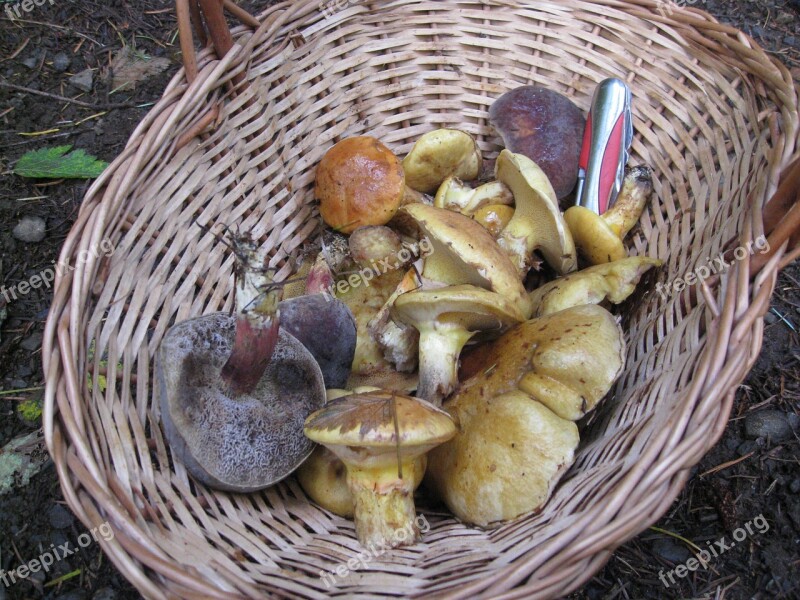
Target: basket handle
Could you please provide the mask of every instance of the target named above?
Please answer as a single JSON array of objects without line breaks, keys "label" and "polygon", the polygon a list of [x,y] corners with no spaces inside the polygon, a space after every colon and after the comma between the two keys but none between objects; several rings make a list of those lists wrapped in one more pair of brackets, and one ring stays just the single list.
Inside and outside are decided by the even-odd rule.
[{"label": "basket handle", "polygon": [[197,60],[192,31],[196,33],[201,45],[206,46],[209,37],[219,58],[223,57],[229,51],[233,44],[232,36],[224,14],[224,8],[242,23],[257,29],[261,24],[256,18],[230,0],[176,0],[176,10],[180,43],[187,79],[191,83],[197,76]]},{"label": "basket handle", "polygon": [[763,216],[764,231],[768,241],[769,252],[755,255],[751,261],[750,268],[751,277],[755,277],[785,242],[789,241],[781,268],[798,257],[798,245],[800,245],[800,157],[787,166],[783,172],[779,186],[772,198],[764,205]]}]

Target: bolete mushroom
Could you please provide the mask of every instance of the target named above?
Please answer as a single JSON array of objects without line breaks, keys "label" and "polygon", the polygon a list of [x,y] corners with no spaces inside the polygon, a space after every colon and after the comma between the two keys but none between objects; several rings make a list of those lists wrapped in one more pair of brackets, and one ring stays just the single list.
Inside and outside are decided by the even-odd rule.
[{"label": "bolete mushroom", "polygon": [[598,305],[585,305],[568,309],[518,325],[493,342],[479,347],[463,360],[462,372],[467,378],[444,406],[459,426],[459,433],[451,440],[430,453],[426,480],[459,519],[482,526],[508,520],[540,509],[549,496],[555,484],[572,462],[578,442],[578,433],[573,421],[585,415],[608,391],[624,366],[624,342],[621,330],[612,315]]},{"label": "bolete mushroom", "polygon": [[470,217],[479,209],[488,205],[513,205],[513,195],[508,187],[497,181],[488,182],[475,188],[470,187],[457,178],[451,176],[444,181],[437,191],[433,204],[438,208],[443,208],[461,213]]},{"label": "bolete mushroom", "polygon": [[573,189],[577,179],[579,160],[585,126],[585,119],[582,111],[567,97],[553,90],[532,86],[521,86],[503,94],[491,106],[489,112],[490,122],[503,139],[504,145],[510,152],[523,154],[540,166],[552,184],[558,199],[566,197]]},{"label": "bolete mushroom", "polygon": [[649,168],[644,166],[630,168],[626,173],[621,190],[614,205],[604,214],[599,215],[587,208],[580,206],[569,207],[564,216],[579,252],[591,265],[596,265],[616,261],[626,257],[627,253],[623,241],[628,232],[638,221],[653,190],[652,174]]},{"label": "bolete mushroom", "polygon": [[425,237],[429,240],[432,251],[425,259],[422,275],[424,279],[447,285],[469,284],[494,291],[514,304],[525,318],[530,312],[529,301],[520,277],[510,259],[485,228],[467,216],[449,210],[417,204],[402,207],[400,213],[409,215],[415,220]]},{"label": "bolete mushroom", "polygon": [[498,336],[506,329],[524,320],[524,316],[516,304],[496,293],[471,285],[460,285],[428,290],[420,290],[403,294],[397,298],[392,309],[392,314],[394,318],[416,328],[419,332],[419,384],[417,396],[437,405],[454,390],[458,382],[458,361],[462,348],[477,332],[488,332]]},{"label": "bolete mushroom", "polygon": [[411,151],[402,162],[406,177],[406,184],[414,190],[425,193],[434,193],[448,176],[454,176],[464,180],[474,180],[479,176],[482,166],[482,156],[477,143],[472,136],[465,132],[453,129],[440,129],[424,134],[414,145]]},{"label": "bolete mushroom", "polygon": [[545,173],[529,157],[503,150],[498,157],[496,164],[496,178],[511,189],[515,202],[515,213],[498,239],[498,244],[508,252],[520,275],[524,277],[533,262],[533,252],[538,250],[558,274],[565,274],[577,269],[575,248],[571,234],[560,211],[555,193]]},{"label": "bolete mushroom", "polygon": [[164,432],[173,454],[195,479],[211,487],[238,492],[250,492],[269,486],[289,475],[313,451],[313,445],[303,435],[303,423],[306,417],[324,403],[325,393],[322,373],[312,354],[295,338],[279,325],[279,288],[271,284],[271,274],[264,269],[265,255],[248,240],[241,240],[236,246],[237,258],[243,263],[236,296],[238,314],[216,313],[177,323],[166,332],[157,355],[156,374]]},{"label": "bolete mushroom", "polygon": [[[321,253],[307,276],[305,295],[282,301],[279,308],[284,329],[300,341],[311,353],[319,365],[322,372],[326,388],[341,388],[345,386],[349,377],[357,343],[357,329],[355,317],[347,306],[332,295],[333,275]],[[325,331],[325,335],[320,335],[320,331]]]},{"label": "bolete mushroom", "polygon": [[422,400],[386,391],[376,391],[347,396],[333,400],[307,418],[305,425],[305,436],[329,449],[345,464],[347,471],[347,482],[354,501],[354,518],[357,537],[362,546],[381,545],[412,545],[419,537],[413,497],[416,459],[454,436],[457,428],[447,413]]},{"label": "bolete mushroom", "polygon": [[[310,456],[297,470],[296,474],[298,481],[305,492],[316,504],[333,513],[346,518],[352,518],[354,513],[354,499],[347,482],[347,471],[345,465],[334,453],[324,446],[318,445]],[[421,455],[412,464],[413,473],[414,489],[418,487],[423,479],[427,463],[427,455]],[[340,389],[336,390],[327,390],[328,401],[355,393],[360,394],[378,390],[378,388],[363,387],[350,391]]]},{"label": "bolete mushroom", "polygon": [[587,304],[599,304],[605,300],[618,305],[631,295],[643,274],[653,267],[661,266],[661,260],[644,257],[632,257],[591,267],[557,279],[538,288],[530,293],[531,302],[533,307],[533,318],[553,313],[575,306]]},{"label": "bolete mushroom", "polygon": [[360,136],[343,139],[328,150],[317,167],[315,187],[315,196],[320,202],[320,212],[324,222],[337,232],[348,234],[359,227],[369,225],[384,225],[393,217],[404,198],[406,188],[404,171],[400,161],[381,141],[369,136]]}]

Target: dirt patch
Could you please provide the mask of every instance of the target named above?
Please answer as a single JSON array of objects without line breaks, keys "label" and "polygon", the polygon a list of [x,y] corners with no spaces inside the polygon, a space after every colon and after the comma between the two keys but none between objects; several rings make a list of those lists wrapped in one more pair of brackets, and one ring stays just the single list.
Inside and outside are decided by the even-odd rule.
[{"label": "dirt patch", "polygon": [[[172,4],[153,0],[92,2],[47,2],[11,22],[0,10],[0,81],[17,86],[16,90],[0,87],[0,284],[9,288],[52,266],[75,218],[89,184],[78,179],[37,184],[8,173],[24,151],[49,145],[70,144],[111,162],[179,67],[180,59]],[[796,542],[800,533],[800,479],[798,433],[798,328],[800,324],[800,269],[795,265],[780,276],[759,362],[737,395],[731,421],[722,439],[693,471],[687,487],[658,525],[618,549],[604,570],[572,598],[685,598],[696,597],[755,598],[800,597],[800,572]],[[0,446],[39,426],[16,415],[19,402],[41,397],[42,380],[40,340],[52,293],[40,286],[7,305],[8,318],[0,326],[0,387],[7,393],[0,397]],[[13,492],[0,498],[0,569],[10,569],[68,541],[74,548],[85,529],[65,508],[53,465]],[[139,598],[139,594],[119,575],[95,542],[56,563],[48,574],[38,573],[7,588],[0,582],[0,598]],[[800,71],[800,1],[677,1],[704,9],[747,32],[788,65],[796,76]],[[169,68],[130,89],[115,90],[112,65],[124,44],[130,56],[154,57],[169,60]],[[677,578],[666,588],[659,577],[687,561],[692,553],[731,535],[749,523],[753,532],[702,568]],[[45,220],[45,238],[37,243],[21,242],[12,235],[12,229],[25,215]],[[35,92],[78,99],[90,106],[82,106]],[[770,527],[762,534],[753,519],[762,515]],[[255,13],[267,3],[243,3]]]}]

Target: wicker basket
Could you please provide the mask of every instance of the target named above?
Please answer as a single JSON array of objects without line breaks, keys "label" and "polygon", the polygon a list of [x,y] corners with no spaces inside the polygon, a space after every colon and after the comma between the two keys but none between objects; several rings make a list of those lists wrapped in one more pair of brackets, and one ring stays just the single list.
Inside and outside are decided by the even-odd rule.
[{"label": "wicker basket", "polygon": [[[766,312],[779,268],[791,260],[800,210],[796,203],[800,168],[788,169],[798,147],[797,95],[789,73],[741,33],[704,14],[663,1],[353,0],[284,2],[253,18],[226,0],[225,5],[243,24],[228,31],[220,0],[177,1],[185,65],[134,133],[124,151],[90,189],[60,258],[77,266],[58,280],[45,338],[46,436],[69,505],[88,527],[109,521],[116,537],[101,542],[106,555],[147,598],[183,598],[368,596],[551,597],[574,591],[600,569],[617,546],[639,533],[666,511],[686,481],[690,469],[716,441],[727,423],[735,390],[759,353]],[[421,499],[418,506],[432,526],[423,543],[384,554],[327,587],[320,575],[359,555],[353,524],[311,505],[293,478],[257,495],[218,493],[194,483],[166,447],[153,394],[152,360],[163,334],[173,322],[231,307],[233,257],[204,227],[238,224],[268,246],[280,278],[290,273],[289,257],[320,231],[312,190],[314,167],[331,144],[346,136],[370,133],[403,156],[422,133],[449,125],[475,134],[487,158],[497,156],[500,140],[487,124],[487,110],[497,95],[519,85],[533,83],[560,90],[586,110],[595,84],[608,76],[622,77],[633,87],[636,136],[632,160],[655,168],[656,195],[630,240],[631,252],[665,259],[656,281],[667,284],[727,250],[730,269],[667,297],[650,289],[624,308],[628,342],[627,369],[591,424],[585,425],[577,460],[542,512],[488,531],[468,527]],[[734,259],[731,252],[767,234],[772,251]],[[112,257],[90,252],[106,239],[115,245]],[[190,19],[206,49],[194,54]]]}]

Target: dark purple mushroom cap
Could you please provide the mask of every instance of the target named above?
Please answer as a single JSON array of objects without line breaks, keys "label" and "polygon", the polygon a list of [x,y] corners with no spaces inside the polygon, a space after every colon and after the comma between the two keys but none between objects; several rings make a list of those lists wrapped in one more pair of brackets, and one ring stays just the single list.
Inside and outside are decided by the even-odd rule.
[{"label": "dark purple mushroom cap", "polygon": [[534,86],[521,86],[503,94],[491,105],[489,113],[491,123],[503,140],[506,148],[513,153],[521,153],[535,162],[547,175],[559,199],[566,197],[574,188],[577,178],[579,161],[586,119],[582,111],[569,98],[555,91]]}]

